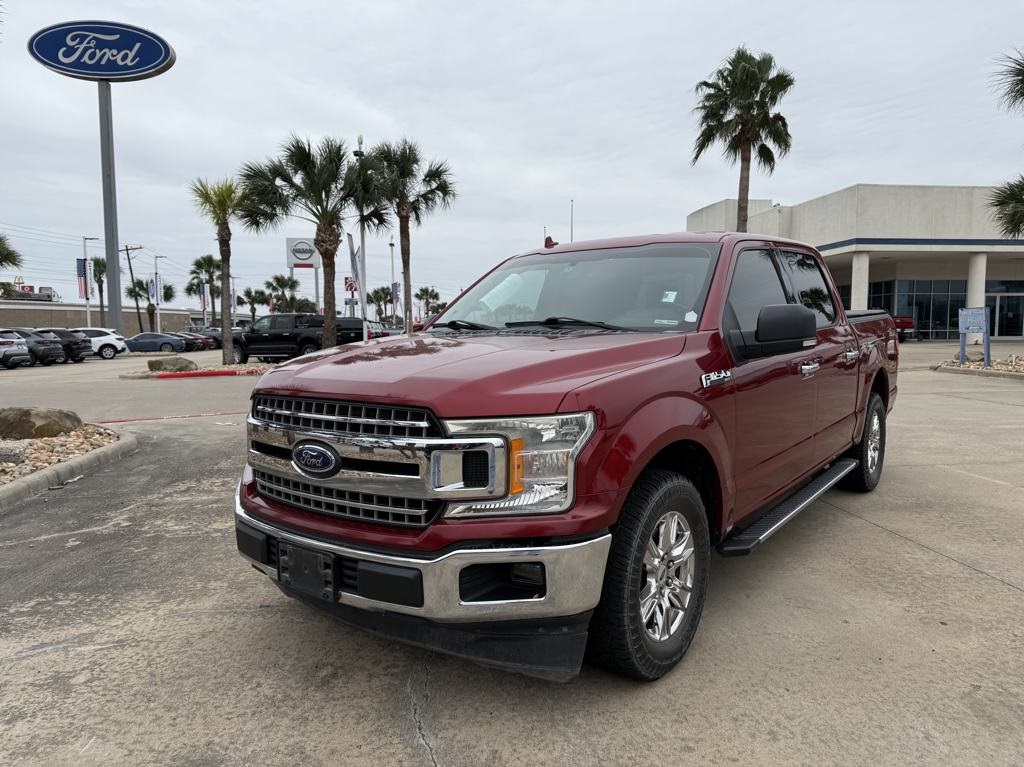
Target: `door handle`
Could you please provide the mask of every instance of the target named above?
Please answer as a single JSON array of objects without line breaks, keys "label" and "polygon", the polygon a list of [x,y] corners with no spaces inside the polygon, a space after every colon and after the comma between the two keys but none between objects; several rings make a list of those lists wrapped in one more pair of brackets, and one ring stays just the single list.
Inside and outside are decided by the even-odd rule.
[{"label": "door handle", "polygon": [[818,362],[800,363],[800,371],[803,376],[811,376],[820,369],[820,365]]},{"label": "door handle", "polygon": [[860,350],[853,350],[851,351],[847,351],[843,353],[843,357],[846,362],[853,362],[860,358]]}]

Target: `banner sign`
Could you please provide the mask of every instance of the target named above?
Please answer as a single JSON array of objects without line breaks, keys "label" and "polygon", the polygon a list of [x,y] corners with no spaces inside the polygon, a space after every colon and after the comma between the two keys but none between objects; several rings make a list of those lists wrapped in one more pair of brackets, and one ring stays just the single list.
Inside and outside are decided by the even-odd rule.
[{"label": "banner sign", "polygon": [[979,333],[983,334],[984,358],[984,368],[991,368],[989,315],[987,307],[967,307],[959,309],[960,365],[964,365],[966,361],[966,343],[967,335],[971,333]]},{"label": "banner sign", "polygon": [[28,48],[31,56],[48,69],[70,77],[89,80],[118,81],[140,80],[161,74],[175,63],[175,51],[165,40],[150,31],[130,25],[103,21],[76,21],[57,24],[38,31],[29,39]]},{"label": "banner sign", "polygon": [[312,240],[303,238],[286,238],[287,268],[322,268],[321,254],[313,245]]},{"label": "banner sign", "polygon": [[356,292],[357,288],[355,281],[351,276],[346,276],[344,280],[344,290],[347,292]]}]

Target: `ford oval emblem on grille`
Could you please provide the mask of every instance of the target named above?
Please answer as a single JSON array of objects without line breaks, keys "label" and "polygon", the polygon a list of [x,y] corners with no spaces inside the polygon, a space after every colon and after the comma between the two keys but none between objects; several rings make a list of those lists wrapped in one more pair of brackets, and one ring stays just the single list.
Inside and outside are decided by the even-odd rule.
[{"label": "ford oval emblem on grille", "polygon": [[318,477],[328,477],[337,473],[341,467],[341,460],[335,451],[327,446],[315,443],[304,442],[296,445],[292,451],[292,460],[296,467],[304,473]]}]

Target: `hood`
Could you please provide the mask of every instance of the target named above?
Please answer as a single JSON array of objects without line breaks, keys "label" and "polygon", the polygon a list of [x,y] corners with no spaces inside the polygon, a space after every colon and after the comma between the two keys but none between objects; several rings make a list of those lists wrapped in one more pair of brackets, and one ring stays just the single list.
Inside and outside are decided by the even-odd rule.
[{"label": "hood", "polygon": [[255,392],[364,401],[427,407],[441,418],[554,413],[567,393],[596,379],[680,354],[686,341],[683,334],[573,332],[565,334],[437,335],[428,333],[353,344],[297,359],[267,372],[258,382]]}]

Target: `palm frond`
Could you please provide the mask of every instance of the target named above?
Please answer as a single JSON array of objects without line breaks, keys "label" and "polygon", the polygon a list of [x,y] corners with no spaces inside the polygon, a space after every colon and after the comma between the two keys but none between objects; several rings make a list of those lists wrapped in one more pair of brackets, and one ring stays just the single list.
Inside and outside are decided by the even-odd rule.
[{"label": "palm frond", "polygon": [[992,210],[992,215],[1004,238],[1015,239],[1024,237],[1024,174],[1015,180],[995,187],[989,196],[988,205]]},{"label": "palm frond", "polygon": [[8,237],[4,234],[0,234],[0,268],[7,269],[18,268],[22,266],[22,256],[9,242]]},{"label": "palm frond", "polygon": [[1001,100],[1005,108],[1009,110],[1024,110],[1024,53],[1017,49],[1014,54],[999,57],[998,61],[1001,65],[1001,69],[994,76],[995,87],[1001,92]]}]

